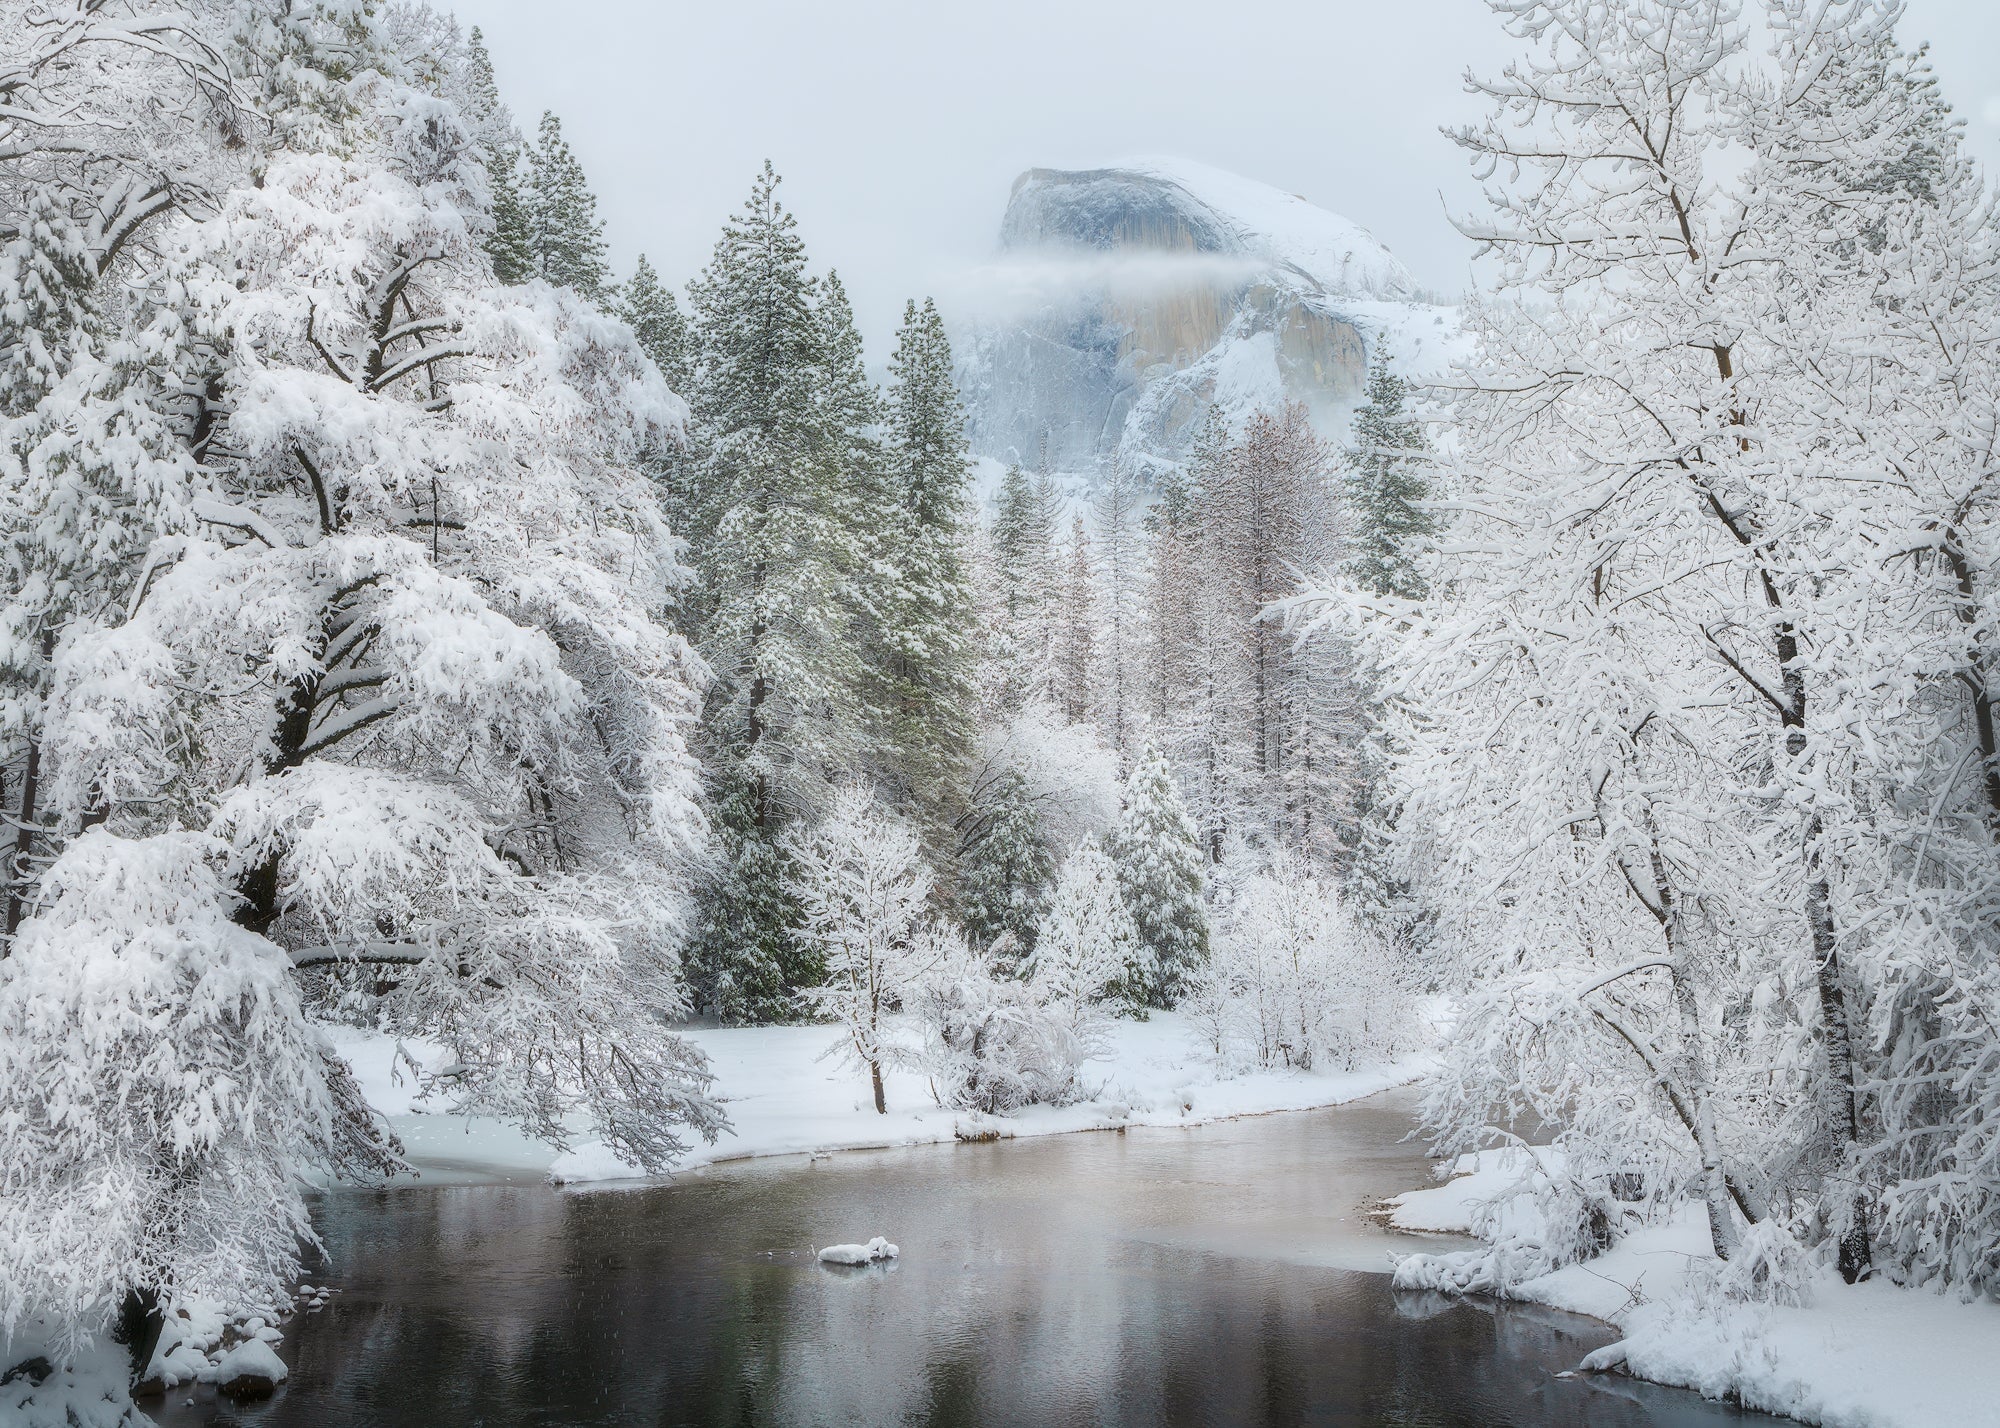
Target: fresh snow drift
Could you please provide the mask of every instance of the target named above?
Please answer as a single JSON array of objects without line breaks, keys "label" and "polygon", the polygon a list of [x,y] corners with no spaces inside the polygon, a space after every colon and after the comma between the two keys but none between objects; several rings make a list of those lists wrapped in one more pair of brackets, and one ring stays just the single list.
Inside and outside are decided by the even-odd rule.
[{"label": "fresh snow drift", "polygon": [[1440,1167],[1445,1183],[1393,1197],[1389,1223],[1397,1229],[1485,1236],[1489,1249],[1405,1257],[1395,1269],[1398,1288],[1490,1293],[1604,1319],[1625,1337],[1581,1361],[1580,1371],[1618,1371],[1832,1428],[1929,1428],[2000,1424],[2000,1411],[1985,1376],[1969,1366],[2000,1361],[2000,1306],[1871,1281],[1850,1287],[1823,1269],[1805,1287],[1806,1304],[1732,1303],[1712,1286],[1722,1266],[1712,1257],[1698,1205],[1687,1205],[1668,1222],[1625,1232],[1603,1255],[1509,1283],[1503,1273],[1529,1264],[1545,1229],[1525,1188],[1538,1176],[1562,1174],[1562,1156],[1546,1148],[1509,1147],[1459,1156]]},{"label": "fresh snow drift", "polygon": [[[694,1148],[680,1169],[745,1158],[1034,1136],[1135,1126],[1197,1125],[1233,1117],[1340,1105],[1416,1079],[1430,1063],[1425,1056],[1352,1071],[1304,1072],[1260,1069],[1232,1075],[1204,1062],[1196,1028],[1179,1013],[1155,1012],[1148,1021],[1113,1020],[1102,1047],[1078,1072],[1091,1094],[1069,1106],[1028,1106],[1008,1117],[948,1111],[933,1101],[924,1077],[900,1067],[885,1070],[886,1116],[874,1112],[868,1076],[828,1055],[848,1039],[842,1028],[822,1025],[687,1030],[683,1034],[708,1057],[731,1124],[713,1145]],[[450,1104],[422,1097],[392,1038],[343,1029],[333,1037],[373,1105],[389,1118],[423,1184],[550,1180],[569,1187],[642,1181],[644,1173],[586,1134],[564,1152],[492,1118],[449,1114]],[[400,1050],[426,1065],[437,1049],[405,1041]]]}]

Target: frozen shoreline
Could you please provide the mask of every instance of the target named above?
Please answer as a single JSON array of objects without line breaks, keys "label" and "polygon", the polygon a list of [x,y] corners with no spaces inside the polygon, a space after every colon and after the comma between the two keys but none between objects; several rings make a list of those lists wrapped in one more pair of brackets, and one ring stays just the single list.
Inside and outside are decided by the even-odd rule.
[{"label": "frozen shoreline", "polygon": [[[1223,1076],[1207,1063],[1185,1018],[1157,1011],[1148,1022],[1117,1021],[1110,1027],[1108,1053],[1084,1066],[1093,1095],[1070,1107],[1030,1106],[1011,1116],[992,1117],[940,1108],[920,1075],[896,1069],[884,1075],[888,1114],[874,1112],[866,1077],[839,1057],[843,1033],[828,1025],[687,1030],[684,1034],[710,1056],[715,1086],[733,1125],[713,1146],[697,1142],[675,1172],[749,1158],[946,1143],[969,1139],[1008,1139],[1138,1126],[1190,1126],[1239,1117],[1337,1106],[1415,1080],[1429,1067],[1428,1057],[1412,1057],[1386,1066],[1339,1072],[1253,1071]],[[493,1119],[420,1106],[409,1077],[395,1072],[395,1042],[386,1036],[336,1029],[334,1042],[349,1060],[371,1102],[390,1119],[418,1176],[400,1183],[447,1184],[548,1179],[572,1187],[648,1180],[597,1142],[583,1137],[566,1153]]]},{"label": "frozen shoreline", "polygon": [[[1506,1296],[1598,1318],[1618,1329],[1624,1339],[1584,1361],[1592,1369],[1621,1368],[1634,1376],[1830,1428],[1969,1428],[2000,1424],[2000,1402],[1974,1364],[2000,1362],[2000,1305],[1949,1298],[1880,1281],[1848,1286],[1830,1271],[1819,1276],[1804,1307],[1724,1303],[1694,1292],[1690,1282],[1716,1267],[1699,1207],[1690,1205],[1670,1223],[1635,1230],[1596,1258],[1509,1286]],[[1518,1152],[1489,1151],[1459,1159],[1454,1179],[1394,1198],[1389,1223],[1397,1228],[1472,1234],[1476,1213],[1522,1174]],[[1420,1255],[1434,1274],[1470,1258]],[[1532,1236],[1533,1228],[1501,1217],[1502,1234]]]}]

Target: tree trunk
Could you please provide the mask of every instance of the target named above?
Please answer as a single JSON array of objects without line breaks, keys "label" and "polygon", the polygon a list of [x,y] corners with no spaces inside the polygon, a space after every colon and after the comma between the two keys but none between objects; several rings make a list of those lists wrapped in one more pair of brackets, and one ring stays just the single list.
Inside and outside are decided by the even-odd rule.
[{"label": "tree trunk", "polygon": [[127,1293],[121,1305],[115,1338],[128,1348],[130,1359],[130,1385],[135,1390],[141,1387],[158,1346],[164,1325],[163,1308],[156,1290],[135,1288]]},{"label": "tree trunk", "polygon": [[875,1108],[878,1114],[886,1114],[886,1104],[882,1073],[879,1061],[871,1060],[869,1064]]},{"label": "tree trunk", "polygon": [[[1828,882],[1823,877],[1812,880],[1807,891],[1807,910],[1816,962],[1818,991],[1827,1064],[1826,1115],[1830,1131],[1844,1152],[1859,1144],[1858,1110],[1850,1015],[1834,925]],[[1835,1221],[1839,1228],[1837,1266],[1843,1279],[1850,1284],[1867,1275],[1871,1267],[1866,1196],[1862,1185],[1850,1182]],[[1821,831],[1817,816],[1808,823],[1807,839],[1816,842]],[[1839,1177],[1851,1172],[1851,1166],[1842,1166],[1836,1173]]]},{"label": "tree trunk", "polygon": [[[1676,948],[1670,969],[1683,1049],[1683,1074],[1693,1115],[1690,1130],[1695,1140],[1702,1169],[1702,1192],[1708,1220],[1712,1248],[1718,1260],[1727,1261],[1734,1256],[1739,1240],[1730,1211],[1730,1194],[1716,1131],[1706,1058],[1701,1049],[1699,1021],[1693,986],[1686,973],[1685,961]],[[1669,944],[1677,940],[1669,929]]]},{"label": "tree trunk", "polygon": [[0,941],[0,957],[7,955],[24,915],[26,902],[24,892],[33,845],[35,821],[38,815],[40,744],[39,739],[30,739],[23,772],[17,815],[17,829],[12,851],[6,869],[7,894],[4,929],[4,941]]}]

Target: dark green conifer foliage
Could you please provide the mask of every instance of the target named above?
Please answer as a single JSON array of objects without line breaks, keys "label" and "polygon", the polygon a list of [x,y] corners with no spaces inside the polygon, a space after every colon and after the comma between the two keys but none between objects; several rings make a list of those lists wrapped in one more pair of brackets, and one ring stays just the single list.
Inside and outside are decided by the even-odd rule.
[{"label": "dark green conifer foliage", "polygon": [[993,698],[1002,712],[1014,712],[1035,697],[1054,693],[1055,675],[1057,570],[1055,544],[1058,502],[1052,480],[1045,475],[1030,478],[1017,463],[1006,470],[998,491],[991,540],[993,575],[999,594],[990,658],[999,678]]},{"label": "dark green conifer foliage", "polygon": [[663,285],[644,254],[640,254],[631,279],[618,290],[614,304],[615,313],[632,328],[640,346],[653,361],[671,390],[684,396],[690,389],[691,359],[689,327],[671,290]]},{"label": "dark green conifer foliage", "polygon": [[816,979],[812,959],[795,944],[796,915],[782,876],[781,840],[788,826],[823,806],[837,780],[864,765],[861,672],[852,577],[855,565],[853,486],[866,459],[868,433],[853,426],[868,403],[856,337],[850,352],[838,331],[853,327],[837,291],[827,311],[791,215],[776,197],[778,177],[767,162],[744,208],[727,223],[707,268],[690,289],[696,357],[691,385],[693,451],[672,512],[700,574],[689,607],[697,644],[716,677],[702,717],[701,742],[716,794],[715,819],[728,866],[708,891],[690,964],[706,1002],[739,1019],[767,1018],[791,1009],[791,994]]},{"label": "dark green conifer foliage", "polygon": [[976,802],[974,835],[961,863],[960,904],[966,931],[984,948],[1006,937],[1011,945],[1011,961],[1025,958],[1035,947],[1037,929],[1045,912],[1056,866],[1028,785],[1020,773],[1009,769],[997,777]]},{"label": "dark green conifer foliage", "polygon": [[1145,1000],[1156,1007],[1172,1007],[1187,990],[1191,975],[1208,957],[1208,922],[1203,897],[1204,861],[1196,826],[1188,814],[1167,761],[1150,747],[1141,756],[1128,780],[1123,814],[1106,841],[1127,906],[1151,960],[1151,982]]},{"label": "dark green conifer foliage", "polygon": [[887,753],[885,774],[894,799],[906,808],[936,854],[960,804],[973,735],[974,673],[973,594],[966,564],[969,452],[948,339],[935,304],[927,299],[922,308],[908,303],[891,366],[885,463],[889,479],[885,503],[871,523],[879,531],[884,597],[880,607],[879,743]]},{"label": "dark green conifer foliage", "polygon": [[1378,593],[1417,599],[1424,595],[1424,583],[1417,562],[1417,543],[1436,533],[1436,517],[1421,505],[1430,497],[1430,454],[1422,426],[1405,411],[1408,384],[1391,370],[1386,355],[1378,351],[1369,369],[1366,404],[1354,416],[1354,444],[1345,485],[1351,521],[1349,572],[1358,583]]},{"label": "dark green conifer foliage", "polygon": [[470,30],[466,84],[469,115],[488,176],[493,226],[482,242],[499,281],[511,285],[527,281],[535,272],[529,209],[519,187],[520,139],[498,89],[497,78],[480,28]]},{"label": "dark green conifer foliage", "polygon": [[528,155],[528,204],[533,270],[552,284],[570,287],[592,302],[602,300],[609,275],[602,221],[596,217],[596,202],[581,167],[562,134],[560,120],[552,112],[543,113],[537,141]]}]

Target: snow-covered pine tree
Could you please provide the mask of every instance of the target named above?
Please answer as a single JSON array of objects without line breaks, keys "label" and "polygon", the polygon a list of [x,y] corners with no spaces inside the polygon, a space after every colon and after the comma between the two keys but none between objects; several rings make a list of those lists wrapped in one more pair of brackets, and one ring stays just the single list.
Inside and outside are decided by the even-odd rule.
[{"label": "snow-covered pine tree", "polygon": [[1020,975],[1035,984],[1045,1001],[1059,1006],[1073,1028],[1081,1030],[1092,1005],[1117,992],[1140,1003],[1153,982],[1150,959],[1124,901],[1115,866],[1095,837],[1083,840],[1069,853],[1055,882],[1032,949],[1020,965]]},{"label": "snow-covered pine tree", "polygon": [[1104,475],[1092,502],[1097,561],[1098,701],[1107,742],[1124,759],[1130,759],[1143,720],[1144,578],[1142,514],[1145,496],[1139,477],[1125,462],[1116,462]]},{"label": "snow-covered pine tree", "polygon": [[543,113],[536,142],[526,154],[527,184],[524,196],[528,213],[529,250],[534,273],[554,285],[570,287],[588,301],[602,300],[610,274],[601,220],[596,217],[596,202],[580,165],[563,135],[559,118],[552,112]]},{"label": "snow-covered pine tree", "polygon": [[1151,967],[1149,984],[1139,993],[1150,1006],[1171,1007],[1183,993],[1208,952],[1208,921],[1203,899],[1203,856],[1196,829],[1183,804],[1168,763],[1150,747],[1142,752],[1127,782],[1124,810],[1107,840],[1107,850],[1116,867],[1121,890]]},{"label": "snow-covered pine tree", "polygon": [[642,350],[651,358],[671,390],[683,394],[690,389],[692,358],[690,332],[672,290],[663,285],[643,252],[637,259],[631,278],[618,289],[614,305],[617,316],[632,328]]},{"label": "snow-covered pine tree", "polygon": [[1060,583],[1056,591],[1051,628],[1053,638],[1056,704],[1069,723],[1093,723],[1098,702],[1096,570],[1091,541],[1080,511],[1073,516],[1070,533],[1060,555]]},{"label": "snow-covered pine tree", "polygon": [[984,951],[1006,940],[1001,952],[1010,962],[1033,949],[1055,867],[1029,783],[1018,770],[1003,769],[985,787],[974,789],[961,859],[959,890],[960,913],[969,936]]},{"label": "snow-covered pine tree", "polygon": [[1418,600],[1425,593],[1417,547],[1436,533],[1437,519],[1423,504],[1431,498],[1431,460],[1423,427],[1406,409],[1409,385],[1391,366],[1386,350],[1379,347],[1369,365],[1364,402],[1353,418],[1353,442],[1345,462],[1347,571],[1358,584],[1377,593]]},{"label": "snow-covered pine tree", "polygon": [[[1181,638],[1162,651],[1162,670],[1185,682],[1158,696],[1168,712],[1159,739],[1183,777],[1190,809],[1211,862],[1219,862],[1229,837],[1241,832],[1248,813],[1255,764],[1245,711],[1253,694],[1240,631],[1255,612],[1244,599],[1237,559],[1240,489],[1229,430],[1220,412],[1213,407],[1191,446],[1188,465],[1186,530],[1176,558],[1156,577],[1179,585],[1166,595],[1182,624]],[[1173,549],[1159,548],[1164,559]]]},{"label": "snow-covered pine tree", "polygon": [[945,849],[949,825],[962,809],[973,734],[975,692],[973,602],[967,563],[968,455],[964,419],[943,322],[933,302],[907,304],[892,362],[884,457],[890,508],[867,515],[882,537],[877,558],[887,579],[878,611],[881,747],[895,803],[907,808],[933,850]]},{"label": "snow-covered pine tree", "polygon": [[500,93],[496,74],[481,29],[475,25],[470,32],[466,62],[464,116],[476,142],[485,168],[490,199],[492,226],[481,240],[497,280],[510,285],[524,282],[537,273],[531,211],[521,187],[522,138]]},{"label": "snow-covered pine tree", "polygon": [[830,376],[852,377],[859,357],[829,372],[826,329],[794,219],[775,195],[779,178],[767,162],[741,212],[727,223],[708,266],[691,288],[697,362],[693,384],[694,446],[679,502],[700,581],[690,613],[714,678],[703,716],[703,738],[725,863],[707,895],[692,957],[703,1002],[730,1019],[767,1019],[791,1014],[794,990],[817,980],[818,954],[792,937],[795,920],[782,880],[767,886],[770,871],[783,862],[778,842],[791,821],[826,806],[842,773],[862,766],[866,745],[860,649],[852,576],[857,560],[851,493],[844,488],[860,435],[844,425],[853,403],[829,400]]},{"label": "snow-covered pine tree", "polygon": [[1028,475],[1017,463],[1008,467],[997,492],[990,544],[992,570],[986,583],[992,590],[983,679],[990,715],[999,719],[1019,712],[1032,701],[1052,696],[1056,687],[1054,628],[1057,583],[1056,526],[1057,503],[1052,483]]},{"label": "snow-covered pine tree", "polygon": [[1193,660],[1197,641],[1198,566],[1199,536],[1194,491],[1194,472],[1203,466],[1202,443],[1210,438],[1221,418],[1211,407],[1210,419],[1197,433],[1187,464],[1167,469],[1161,477],[1157,502],[1145,513],[1144,654],[1145,709],[1158,744],[1167,749],[1179,733],[1184,706],[1195,685]]}]

